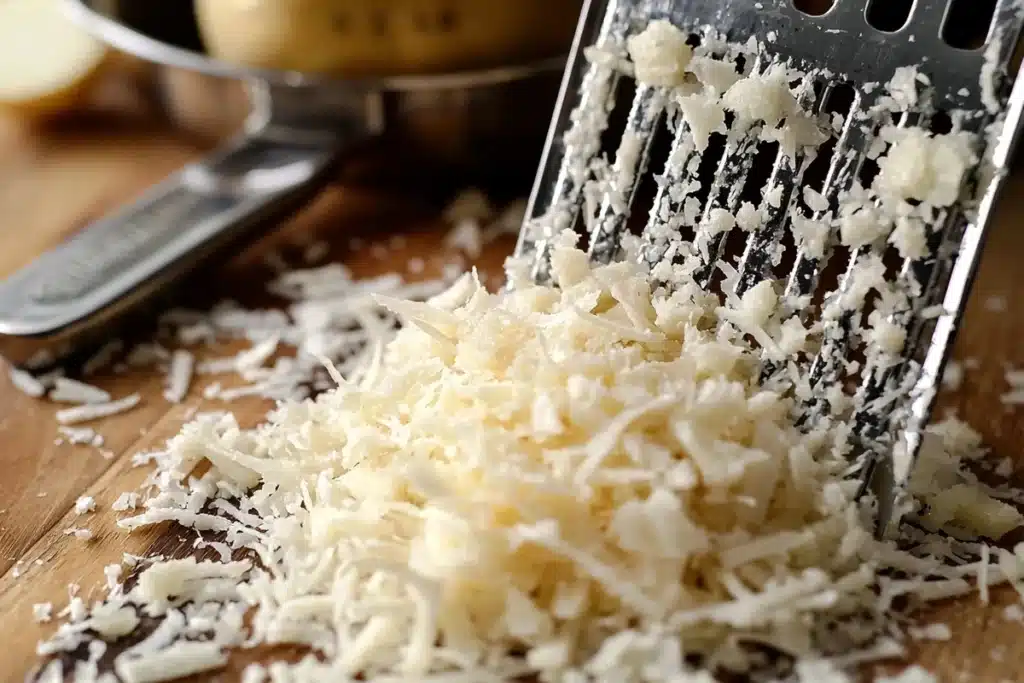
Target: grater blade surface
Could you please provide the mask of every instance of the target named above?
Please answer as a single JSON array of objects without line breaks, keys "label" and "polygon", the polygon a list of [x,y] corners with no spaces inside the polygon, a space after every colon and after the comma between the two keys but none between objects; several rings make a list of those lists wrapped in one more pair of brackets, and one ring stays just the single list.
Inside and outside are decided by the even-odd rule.
[{"label": "grater blade surface", "polygon": [[[792,0],[590,0],[583,11],[514,258],[535,282],[550,281],[548,254],[555,238],[567,229],[578,233],[592,260],[606,262],[631,256],[649,264],[653,280],[668,289],[686,281],[723,298],[740,297],[767,280],[780,296],[781,315],[797,316],[816,333],[817,350],[783,359],[763,349],[765,383],[800,374],[803,390],[796,418],[810,427],[829,419],[846,427],[863,489],[876,495],[880,529],[890,522],[897,495],[910,474],[978,262],[985,234],[1017,140],[1024,103],[1024,89],[1011,68],[1024,17],[1017,0],[997,0],[991,20],[972,44],[958,44],[956,0],[915,0],[901,28],[872,26],[875,8],[887,0],[836,0],[830,10],[816,17],[797,8]],[[659,19],[681,29],[700,64],[730,65],[736,79],[764,77],[784,67],[792,95],[823,136],[822,142],[787,153],[774,131],[792,123],[751,125],[734,112],[703,150],[680,103],[694,89],[650,86],[635,79],[629,58],[628,41]],[[908,202],[910,218],[901,218],[874,189],[880,164],[897,141],[922,129],[932,138],[965,140],[971,155],[948,206]],[[856,201],[858,211],[876,209],[877,237],[861,244],[844,234],[844,213]],[[911,219],[921,238],[915,250],[894,236]],[[737,223],[747,204],[756,212],[756,225],[722,228],[721,215]],[[900,343],[889,349],[872,330],[883,328]],[[863,286],[865,271],[883,276],[884,286]],[[809,228],[818,227],[816,244],[807,238]],[[715,89],[702,79],[697,89]]]}]

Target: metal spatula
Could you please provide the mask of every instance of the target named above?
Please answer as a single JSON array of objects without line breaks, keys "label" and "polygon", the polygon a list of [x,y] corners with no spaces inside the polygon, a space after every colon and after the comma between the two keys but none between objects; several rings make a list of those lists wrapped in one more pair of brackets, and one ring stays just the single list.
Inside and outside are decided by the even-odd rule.
[{"label": "metal spatula", "polygon": [[[895,494],[908,477],[979,258],[983,240],[1018,137],[1024,99],[1024,86],[1011,76],[1011,64],[1023,21],[1017,0],[836,0],[817,13],[799,0],[593,0],[585,4],[516,254],[531,261],[535,281],[548,277],[547,256],[553,236],[569,227],[579,232],[594,262],[621,258],[623,235],[639,232],[642,258],[654,266],[668,258],[683,263],[696,283],[721,295],[742,294],[767,278],[774,283],[783,307],[820,326],[820,350],[790,360],[809,379],[810,398],[799,403],[800,420],[812,424],[827,415],[850,426],[853,450],[861,456],[863,489],[877,495],[880,529],[890,522]],[[756,74],[784,61],[806,76],[795,87],[799,102],[833,138],[813,154],[784,155],[734,124],[701,154],[669,91],[635,82],[624,64],[626,40],[661,18],[688,34],[695,51],[734,64],[737,74]],[[841,246],[837,229],[830,225],[823,248],[809,251],[792,238],[794,220],[829,221],[853,186],[869,185],[884,126],[922,127],[938,134],[953,131],[968,133],[980,161],[965,173],[959,201],[931,215],[923,258],[903,258],[883,239],[854,249]],[[901,293],[901,305],[886,318],[907,336],[900,353],[878,353],[866,329],[873,303],[870,293],[851,305],[853,275],[872,253],[883,256],[886,280]],[[714,231],[707,220],[717,208],[735,214],[745,200],[761,207],[764,221],[751,233]],[[908,92],[894,98],[888,84],[902,67],[919,67]],[[765,362],[765,378],[779,370],[779,362]],[[818,201],[808,201],[806,187],[818,194]]]}]

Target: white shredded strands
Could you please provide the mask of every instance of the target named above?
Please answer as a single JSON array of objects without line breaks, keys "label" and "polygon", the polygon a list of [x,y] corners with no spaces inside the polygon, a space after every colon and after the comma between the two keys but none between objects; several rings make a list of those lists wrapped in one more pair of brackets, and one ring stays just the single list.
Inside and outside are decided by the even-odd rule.
[{"label": "white shredded strands", "polygon": [[187,350],[179,349],[172,353],[170,365],[167,375],[167,385],[163,395],[166,400],[171,403],[179,403],[183,401],[187,394],[191,384],[195,363],[194,355]]},{"label": "white shredded strands", "polygon": [[179,642],[173,648],[137,657],[126,654],[118,657],[115,661],[115,671],[124,683],[161,683],[200,673],[209,672],[223,667],[227,662],[227,655],[216,643]]},{"label": "white shredded strands", "polygon": [[139,494],[132,492],[122,492],[112,504],[111,507],[114,511],[122,511],[133,510],[137,505],[139,497]]},{"label": "white shredded strands", "polygon": [[79,540],[88,541],[93,538],[93,533],[91,530],[84,528],[69,528],[64,531],[64,535],[73,536]]},{"label": "white shredded strands", "polygon": [[12,385],[21,392],[26,395],[35,398],[43,396],[46,391],[45,385],[28,372],[17,368],[10,368],[9,375]]},{"label": "white shredded strands", "polygon": [[136,407],[141,401],[141,397],[136,393],[119,400],[106,403],[87,404],[61,410],[56,413],[57,421],[63,425],[68,425],[86,422],[115,415],[126,412]]},{"label": "white shredded strands", "polygon": [[111,399],[110,393],[92,385],[64,377],[58,377],[55,381],[55,387],[50,392],[48,396],[52,401],[76,404],[107,404]]},{"label": "white shredded strands", "polygon": [[78,427],[58,426],[58,434],[68,443],[74,445],[89,445],[100,449],[105,443],[104,437],[93,429],[89,427]]}]

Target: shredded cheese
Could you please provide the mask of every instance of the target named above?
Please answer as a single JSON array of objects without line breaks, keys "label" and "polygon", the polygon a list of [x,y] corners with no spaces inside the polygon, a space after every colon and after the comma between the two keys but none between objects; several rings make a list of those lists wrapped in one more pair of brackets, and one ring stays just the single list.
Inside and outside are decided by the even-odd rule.
[{"label": "shredded cheese", "polygon": [[163,397],[170,403],[179,403],[184,400],[190,386],[194,370],[195,362],[193,354],[182,348],[174,351],[171,357],[170,366],[167,375],[167,384]]},{"label": "shredded cheese", "polygon": [[93,539],[93,533],[91,530],[84,528],[69,528],[64,531],[64,535],[73,536],[79,540],[88,541]]},{"label": "shredded cheese", "polygon": [[105,403],[99,403],[87,404],[61,410],[57,412],[56,419],[62,425],[70,425],[108,417],[129,411],[139,405],[141,398],[138,394],[132,394],[122,399]]},{"label": "shredded cheese", "polygon": [[693,52],[686,40],[686,35],[666,20],[657,20],[652,22],[640,33],[628,39],[627,43],[628,51],[636,70],[637,79],[649,85],[672,88],[683,84]]},{"label": "shredded cheese", "polygon": [[28,396],[35,398],[43,396],[46,391],[45,385],[28,372],[20,369],[12,367],[9,371],[9,375],[12,385],[21,392]]},{"label": "shredded cheese", "polygon": [[55,383],[55,388],[51,390],[48,396],[52,401],[77,404],[105,404],[111,400],[110,394],[104,390],[89,384],[64,377],[57,377]]},{"label": "shredded cheese", "polygon": [[93,512],[96,507],[94,497],[85,495],[87,496],[80,496],[76,501],[74,508],[76,515],[82,515]]},{"label": "shredded cheese", "polygon": [[[146,563],[131,591],[122,590],[119,571],[108,572],[107,633],[129,627],[120,610],[138,609],[166,623],[166,634],[116,660],[125,680],[147,681],[223,667],[227,649],[240,642],[304,645],[319,656],[281,669],[322,677],[331,671],[399,681],[411,676],[479,676],[480,653],[491,652],[485,670],[630,680],[642,668],[653,682],[698,675],[681,660],[657,654],[670,651],[736,658],[730,634],[739,629],[767,642],[785,642],[800,657],[822,660],[811,631],[826,623],[865,649],[859,657],[874,657],[870,634],[854,615],[876,604],[878,554],[856,508],[854,487],[836,477],[848,464],[826,433],[803,433],[791,423],[789,397],[757,386],[757,353],[743,341],[744,329],[773,324],[776,295],[766,284],[724,308],[706,299],[664,299],[652,292],[642,267],[620,263],[595,267],[564,239],[554,255],[556,287],[525,287],[496,296],[468,275],[428,304],[381,296],[377,301],[407,322],[394,338],[366,357],[364,369],[313,401],[283,402],[262,427],[242,431],[228,413],[200,415],[152,458],[157,468],[147,484],[156,488],[143,513],[120,523],[131,530],[168,520],[226,534],[215,561],[175,560]],[[964,532],[974,524],[992,534],[1005,528],[956,508],[953,521]],[[190,625],[213,638],[200,644],[172,637]],[[717,318],[742,324],[733,332],[686,323]],[[258,554],[262,566],[230,560],[238,547]],[[938,597],[949,593],[919,582],[905,590]],[[187,475],[204,459],[212,468],[199,479]],[[947,426],[967,453],[975,441]],[[798,321],[785,326],[791,339],[807,333]],[[137,499],[124,493],[114,507],[131,508]],[[569,636],[584,624],[591,636],[583,642]],[[924,637],[941,637],[935,625],[918,631]],[[255,610],[248,630],[240,618],[251,606]],[[52,646],[80,644],[80,634]],[[237,506],[217,493],[240,497]]]},{"label": "shredded cheese", "polygon": [[181,642],[171,649],[141,657],[119,656],[115,661],[115,670],[123,683],[160,683],[222,668],[227,662],[227,654],[215,643]]}]

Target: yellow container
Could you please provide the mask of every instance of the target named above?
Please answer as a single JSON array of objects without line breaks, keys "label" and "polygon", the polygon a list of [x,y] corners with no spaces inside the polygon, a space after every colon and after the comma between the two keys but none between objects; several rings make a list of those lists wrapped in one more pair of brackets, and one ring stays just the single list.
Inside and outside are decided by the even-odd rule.
[{"label": "yellow container", "polygon": [[568,52],[582,0],[195,0],[196,13],[207,51],[222,60],[250,66],[352,76],[380,76],[450,72],[515,64]]}]

